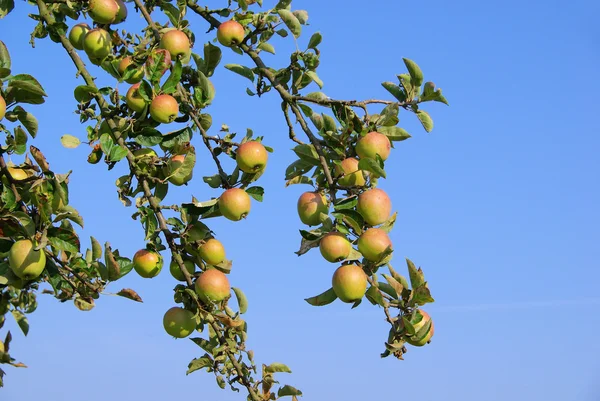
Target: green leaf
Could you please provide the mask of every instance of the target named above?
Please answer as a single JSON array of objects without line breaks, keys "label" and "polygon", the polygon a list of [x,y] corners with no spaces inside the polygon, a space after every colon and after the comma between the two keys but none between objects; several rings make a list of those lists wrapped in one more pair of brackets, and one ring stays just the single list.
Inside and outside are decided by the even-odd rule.
[{"label": "green leaf", "polygon": [[251,187],[246,189],[246,193],[247,193],[252,197],[258,201],[261,202],[263,201],[264,191],[265,190],[261,187],[256,186],[258,187]]},{"label": "green leaf", "polygon": [[411,82],[414,87],[418,88],[423,82],[423,74],[421,70],[417,64],[413,61],[409,59],[405,58],[403,58],[403,60],[409,72],[411,78]]},{"label": "green leaf", "polygon": [[285,9],[279,9],[277,11],[279,15],[295,38],[299,37],[301,33],[301,26],[300,22],[296,16],[290,11]]},{"label": "green leaf", "polygon": [[375,174],[377,177],[381,177],[386,178],[386,174],[384,170],[379,164],[376,160],[369,158],[364,158],[359,161],[358,168],[360,170],[368,171]]},{"label": "green leaf", "polygon": [[293,397],[302,395],[301,391],[289,385],[284,385],[283,387],[279,388],[278,393],[277,392],[278,397],[293,396]]},{"label": "green leaf", "polygon": [[435,301],[431,295],[429,288],[425,284],[415,288],[413,286],[412,301],[413,303],[420,306],[424,305],[428,303],[432,303]]},{"label": "green leaf", "polygon": [[215,188],[215,189],[220,187],[222,183],[222,179],[219,174],[216,174],[212,176],[207,176],[203,177],[203,181],[208,184],[211,188]]},{"label": "green leaf", "polygon": [[248,306],[248,302],[246,297],[244,293],[241,289],[235,287],[231,287],[234,292],[236,296],[239,307],[239,311],[241,315],[242,314],[246,313]]},{"label": "green leaf", "polygon": [[147,147],[151,147],[161,143],[163,139],[162,133],[154,128],[148,127],[144,127],[134,138],[135,142],[143,146]]},{"label": "green leaf", "polygon": [[281,363],[273,363],[265,367],[264,371],[270,373],[282,372],[283,373],[292,373],[291,369],[286,365]]},{"label": "green leaf", "polygon": [[180,81],[181,80],[183,68],[180,60],[176,60],[171,70],[171,72],[168,78],[163,85],[161,89],[162,93],[166,94],[170,94],[175,92]]},{"label": "green leaf", "polygon": [[97,88],[91,86],[83,85],[78,85],[74,90],[74,96],[77,101],[81,103],[82,102],[87,102],[91,100],[92,99],[94,94],[98,92]]},{"label": "green leaf", "polygon": [[378,128],[378,132],[386,135],[390,141],[402,141],[412,137],[406,130],[396,126],[383,126]]},{"label": "green leaf", "polygon": [[83,228],[84,224],[83,218],[75,208],[69,205],[65,205],[60,209],[56,212],[56,216],[54,220],[56,222],[66,219],[72,221],[77,224]]},{"label": "green leaf", "polygon": [[12,111],[16,115],[18,119],[28,131],[32,138],[36,137],[38,130],[38,121],[34,115],[26,111],[20,106],[16,106]]},{"label": "green leaf", "polygon": [[391,287],[392,287],[396,294],[398,294],[394,297],[397,298],[402,294],[404,288],[403,284],[391,276],[386,274],[382,274],[383,276]]},{"label": "green leaf", "polygon": [[300,159],[306,162],[311,163],[314,165],[319,165],[320,163],[319,157],[313,145],[305,144],[301,144],[294,147],[293,150]]},{"label": "green leaf", "polygon": [[399,108],[398,104],[394,103],[392,104],[388,104],[382,111],[379,117],[376,122],[376,125],[381,126],[394,126],[398,124],[399,120],[398,116],[399,112]]},{"label": "green leaf", "polygon": [[425,281],[424,279],[424,275],[421,269],[417,269],[413,262],[407,258],[406,260],[409,272],[409,275],[411,283],[413,289],[415,289],[423,285]]},{"label": "green leaf", "polygon": [[114,255],[108,242],[105,242],[105,263],[108,270],[108,278],[111,282],[119,279],[121,275],[120,266],[117,262]]},{"label": "green leaf", "polygon": [[358,197],[354,195],[349,197],[338,200],[336,202],[334,205],[334,210],[339,211],[339,210],[352,209],[357,205],[358,201]]},{"label": "green leaf", "polygon": [[397,217],[397,212],[396,212],[391,216],[384,222],[380,228],[382,230],[387,233],[389,233],[392,229],[396,221]]},{"label": "green leaf", "polygon": [[96,239],[95,237],[91,236],[90,239],[91,239],[92,249],[92,259],[95,260],[99,259],[102,255],[102,248],[100,244]]},{"label": "green leaf", "polygon": [[123,148],[119,146],[116,146],[112,147],[111,151],[108,155],[108,159],[113,162],[117,162],[125,158],[128,152],[126,148]]},{"label": "green leaf", "polygon": [[322,39],[322,34],[321,36],[320,32],[315,32],[311,37],[308,44],[307,48],[317,50],[317,46],[321,43]]},{"label": "green leaf", "polygon": [[397,85],[391,82],[383,82],[382,85],[385,89],[389,92],[400,102],[404,102],[406,99],[406,95],[401,88]]},{"label": "green leaf", "polygon": [[433,121],[428,113],[422,110],[418,110],[416,113],[419,120],[424,128],[428,133],[432,131],[433,127]]},{"label": "green leaf", "polygon": [[200,358],[193,359],[189,364],[188,366],[188,370],[186,371],[186,375],[188,375],[193,372],[200,369],[207,368],[212,368],[212,367],[214,363],[211,357],[207,354],[206,354]]},{"label": "green leaf", "polygon": [[9,216],[17,221],[25,230],[28,236],[32,237],[35,233],[36,229],[35,228],[35,224],[31,217],[27,214],[23,212],[19,211],[14,211]]},{"label": "green leaf", "polygon": [[313,180],[308,177],[304,176],[298,176],[286,181],[285,186],[286,187],[297,184],[307,184],[315,186],[314,185]]},{"label": "green leaf", "polygon": [[41,96],[46,97],[47,95],[44,90],[40,83],[32,76],[27,74],[19,74],[12,77],[8,85],[9,89],[13,88],[17,88],[20,90],[28,93],[35,96]]},{"label": "green leaf", "polygon": [[321,79],[320,79],[315,71],[306,71],[306,75],[308,75],[322,90],[323,86],[323,83]]},{"label": "green leaf", "polygon": [[29,331],[29,324],[27,319],[23,313],[17,310],[12,310],[11,312],[19,327],[25,336],[27,336]]},{"label": "green leaf", "polygon": [[211,77],[213,74],[215,69],[221,61],[222,53],[220,48],[208,42],[204,46],[204,68],[201,68],[201,70],[207,77]]},{"label": "green leaf", "polygon": [[[11,67],[11,60],[9,52],[4,42],[0,41],[0,68],[10,69]],[[4,7],[0,6],[0,10]],[[1,10],[0,13],[1,15]]]},{"label": "green leaf", "polygon": [[326,291],[316,296],[305,299],[306,302],[313,306],[323,306],[329,304],[333,302],[338,298],[332,287]]},{"label": "green leaf", "polygon": [[435,91],[435,86],[433,82],[426,82],[423,88],[423,91],[419,98],[420,102],[435,101],[443,103],[449,105],[448,101],[446,99],[442,94],[442,90],[439,88]]},{"label": "green leaf", "polygon": [[73,149],[78,147],[79,146],[81,142],[77,137],[70,135],[66,134],[61,137],[60,140],[62,144],[65,148]]},{"label": "green leaf", "polygon": [[275,54],[275,50],[273,46],[270,44],[266,42],[262,42],[264,43],[260,43],[257,47],[261,50],[272,54]]},{"label": "green leaf", "polygon": [[378,289],[374,286],[370,286],[366,293],[365,294],[366,298],[374,305],[386,306],[386,303]]},{"label": "green leaf", "polygon": [[229,70],[238,74],[248,79],[253,82],[254,82],[254,77],[255,79],[254,73],[250,68],[237,64],[226,64],[224,67]]},{"label": "green leaf", "polygon": [[22,126],[17,126],[14,130],[14,137],[15,153],[20,154],[20,155],[26,153],[27,135],[25,132],[21,127]]},{"label": "green leaf", "polygon": [[285,173],[285,179],[288,180],[306,173],[313,169],[315,167],[315,163],[302,160],[296,160],[287,167]]},{"label": "green leaf", "polygon": [[388,268],[392,277],[396,280],[403,285],[404,288],[408,289],[409,287],[408,281],[407,281],[405,277],[397,273],[389,263],[388,264]]},{"label": "green leaf", "polygon": [[[172,64],[166,62],[166,52],[159,49],[154,49],[150,54],[144,66],[146,76],[154,86],[159,83],[164,73]],[[140,88],[144,86],[143,83]]]},{"label": "green leaf", "polygon": [[80,251],[80,242],[75,232],[65,228],[59,227],[50,227],[47,232],[48,242],[55,248],[59,250],[72,253],[76,253]]},{"label": "green leaf", "polygon": [[172,149],[182,144],[190,141],[192,137],[192,132],[189,127],[185,127],[185,128],[178,130],[168,134],[163,137],[163,141],[161,143],[161,148],[168,150]]}]

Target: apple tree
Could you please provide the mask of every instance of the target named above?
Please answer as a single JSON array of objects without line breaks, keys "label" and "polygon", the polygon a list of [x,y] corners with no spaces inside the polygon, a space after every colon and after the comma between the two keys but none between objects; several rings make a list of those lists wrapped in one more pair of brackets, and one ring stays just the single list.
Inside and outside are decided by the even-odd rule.
[{"label": "apple tree", "polygon": [[[308,186],[297,202],[300,230],[298,255],[317,251],[333,266],[331,283],[323,283],[323,293],[305,298],[311,306],[325,306],[339,299],[354,308],[365,299],[382,310],[390,327],[381,356],[403,359],[408,345],[419,347],[429,343],[434,333],[433,319],[420,307],[434,301],[422,270],[407,258],[408,279],[392,267],[393,245],[388,234],[393,229],[397,214],[388,195],[377,184],[390,178],[384,164],[393,154],[394,145],[411,137],[399,124],[399,111],[413,113],[428,133],[434,128],[431,116],[420,107],[426,102],[448,103],[439,88],[425,79],[417,63],[404,58],[406,70],[382,86],[390,93],[387,99],[337,100],[322,92],[323,82],[319,77],[321,33],[301,36],[309,15],[286,0],[267,5],[261,0],[222,0],[222,8],[210,9],[196,0],[29,0],[25,5],[36,24],[31,40],[52,40],[71,62],[82,83],[75,88],[73,105],[82,125],[80,135],[60,138],[66,148],[89,145],[88,162],[108,171],[120,162],[127,165],[129,173],[116,179],[117,193],[124,206],[134,208],[133,217],[139,221],[147,246],[132,255],[123,255],[109,243],[101,245],[93,236],[85,251],[76,230],[84,218],[69,203],[69,174],[55,173],[41,151],[27,142],[43,131],[31,111],[48,101],[42,84],[28,73],[12,71],[10,50],[0,41],[0,128],[4,134],[0,150],[0,329],[10,311],[25,335],[29,329],[26,315],[35,311],[39,294],[50,294],[61,302],[72,302],[82,311],[90,310],[108,289],[129,300],[143,302],[136,291],[115,283],[132,271],[149,280],[163,271],[165,255],[169,258],[168,272],[179,282],[173,289],[173,306],[164,313],[163,324],[168,336],[191,339],[204,353],[189,363],[187,373],[203,370],[213,374],[220,388],[243,389],[250,401],[302,396],[301,390],[279,383],[279,374],[292,372],[282,363],[260,363],[246,346],[247,326],[243,316],[249,304],[241,288],[231,287],[228,276],[234,270],[222,242],[209,227],[211,219],[222,218],[238,221],[249,216],[266,191],[257,184],[269,161],[268,139],[249,132],[239,139],[225,127],[213,128],[210,107],[216,92],[210,78],[218,67],[247,78],[250,86],[239,90],[250,96],[277,95],[296,157],[282,173],[286,185]],[[207,186],[221,190],[220,196],[173,205],[166,203],[170,186],[185,186],[200,176]],[[278,66],[267,66],[262,53],[275,54],[273,36],[295,41],[295,49],[289,56],[276,58]],[[7,332],[0,343],[0,363],[24,367],[10,352],[11,333]],[[92,75],[103,73],[130,87],[122,94],[115,86],[99,87]],[[200,148],[214,160],[214,171],[193,172]],[[142,31],[127,31],[128,14],[139,13],[147,25]],[[220,64],[223,50],[245,56],[246,64]],[[11,0],[2,2],[0,17],[6,16],[15,6]],[[233,158],[236,167],[230,172],[223,167],[222,158]],[[204,24],[192,27],[188,18],[193,13]],[[0,369],[0,386],[5,372]]]}]

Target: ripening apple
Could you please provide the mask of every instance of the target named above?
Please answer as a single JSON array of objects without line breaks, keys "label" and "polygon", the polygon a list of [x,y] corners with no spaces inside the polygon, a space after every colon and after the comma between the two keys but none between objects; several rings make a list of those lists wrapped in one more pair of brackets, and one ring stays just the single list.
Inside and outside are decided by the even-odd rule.
[{"label": "ripening apple", "polygon": [[341,168],[337,164],[335,167],[336,172],[338,176],[342,177],[338,179],[338,183],[342,186],[350,187],[355,186],[365,186],[365,179],[363,173],[363,171],[358,169],[359,161],[355,158],[347,158],[341,161]]},{"label": "ripening apple", "polygon": [[376,159],[377,153],[385,161],[389,156],[391,149],[391,143],[386,135],[376,132],[370,132],[357,141],[355,151],[362,158],[367,158]]},{"label": "ripening apple", "polygon": [[27,172],[23,169],[12,167],[7,167],[7,169],[11,176],[13,180],[20,181],[27,179],[29,176]]},{"label": "ripening apple", "polygon": [[153,120],[160,123],[170,123],[174,121],[177,117],[179,110],[179,105],[174,97],[170,95],[166,94],[162,94],[155,97],[152,101],[149,108],[150,114]]},{"label": "ripening apple", "polygon": [[351,244],[343,234],[332,232],[327,234],[320,240],[319,247],[322,256],[328,261],[333,263],[345,260],[349,255],[352,248]]},{"label": "ripening apple", "polygon": [[84,50],[83,44],[83,40],[86,34],[89,32],[90,28],[88,24],[84,23],[81,23],[74,25],[69,34],[69,41],[76,49],[80,50]]},{"label": "ripening apple", "polygon": [[125,73],[126,69],[132,64],[136,66],[135,72],[127,79],[124,81],[130,84],[134,84],[139,82],[143,79],[144,75],[144,71],[142,67],[137,65],[133,60],[132,56],[125,56],[119,63],[117,69],[122,78]]},{"label": "ripening apple", "polygon": [[254,141],[247,141],[239,146],[236,152],[235,160],[240,170],[247,173],[255,173],[261,171],[266,165],[268,157],[268,154],[265,147],[260,142]]},{"label": "ripening apple", "polygon": [[159,253],[145,249],[141,249],[135,253],[133,260],[133,266],[135,270],[141,277],[146,278],[151,278],[155,277],[159,274],[162,269],[163,265],[163,261],[162,257]]},{"label": "ripening apple", "polygon": [[93,20],[99,24],[109,24],[115,21],[116,17],[119,12],[119,6],[115,0],[89,0],[89,7],[88,12],[90,16]]},{"label": "ripening apple", "polygon": [[[180,268],[178,263],[173,259],[170,264],[169,269],[171,274],[176,280],[181,281],[186,281],[183,273]],[[192,261],[188,260],[184,260],[183,262],[186,269],[190,275],[194,274],[196,266]]]},{"label": "ripening apple", "polygon": [[5,99],[1,96],[0,97],[0,121],[3,119],[6,113],[6,103]]},{"label": "ripening apple", "polygon": [[343,265],[336,270],[332,278],[332,286],[336,295],[342,302],[351,303],[362,299],[367,289],[367,276],[361,267],[353,264]]},{"label": "ripening apple", "polygon": [[226,275],[217,269],[211,268],[200,274],[195,283],[195,290],[201,299],[206,302],[220,302],[230,296],[230,284]]},{"label": "ripening apple", "polygon": [[191,48],[189,37],[182,31],[177,29],[173,29],[164,33],[161,38],[160,43],[160,48],[164,49],[168,51],[172,59],[176,60],[180,55],[182,58],[187,56]]},{"label": "ripening apple", "polygon": [[378,188],[374,188],[366,191],[358,196],[357,210],[367,223],[374,226],[381,224],[389,218],[392,206],[391,201],[387,194],[382,190]]},{"label": "ripening apple", "polygon": [[193,170],[190,170],[189,174],[184,175],[176,174],[178,173],[172,174],[184,163],[185,159],[185,155],[174,155],[170,160],[166,166],[165,173],[169,178],[168,181],[174,185],[179,186],[184,185],[192,179],[193,175]]},{"label": "ripening apple", "polygon": [[217,39],[223,46],[230,47],[241,44],[245,36],[245,31],[243,26],[238,22],[234,20],[230,20],[225,22],[220,25],[217,31]]},{"label": "ripening apple", "polygon": [[83,42],[83,48],[86,53],[92,62],[104,59],[106,57],[110,54],[112,47],[112,40],[110,34],[105,30],[100,28],[91,29],[84,37]]},{"label": "ripening apple", "polygon": [[216,239],[211,238],[201,245],[199,249],[199,255],[203,261],[210,265],[217,265],[225,260],[225,249],[221,242]]},{"label": "ripening apple", "polygon": [[358,249],[365,258],[370,261],[375,262],[380,262],[387,251],[392,249],[392,243],[387,233],[381,229],[377,228],[369,228],[361,234],[358,240]]},{"label": "ripening apple", "polygon": [[126,20],[128,14],[126,5],[125,4],[122,0],[115,0],[118,6],[118,11],[114,21],[113,22],[114,24],[118,24]]},{"label": "ripening apple", "polygon": [[171,307],[165,314],[163,318],[163,325],[166,332],[170,335],[176,338],[184,338],[190,335],[196,328],[196,318],[192,312],[180,307]]},{"label": "ripening apple", "polygon": [[298,214],[302,222],[303,223],[310,226],[314,226],[321,223],[320,216],[321,213],[328,214],[328,206],[326,197],[322,194],[318,192],[305,192],[298,198],[297,207]]},{"label": "ripening apple", "polygon": [[[421,309],[419,309],[415,312],[423,317],[421,319],[418,323],[413,324],[415,331],[415,335],[411,336],[405,336],[405,341],[410,344],[414,346],[424,346],[432,337],[434,333],[434,325],[432,320],[430,316],[426,312]],[[431,321],[431,325],[428,331],[422,337],[418,338],[419,330],[423,328],[429,321]]]},{"label": "ripening apple", "polygon": [[243,189],[237,188],[232,188],[223,192],[218,201],[219,208],[224,217],[233,221],[238,221],[244,218],[249,214],[251,207],[251,201],[249,195]]},{"label": "ripening apple", "polygon": [[41,275],[45,267],[46,261],[46,256],[43,249],[35,250],[33,242],[28,239],[23,239],[15,242],[11,247],[8,254],[8,258],[9,266],[15,275],[21,279],[32,280]]},{"label": "ripening apple", "polygon": [[137,112],[142,112],[146,106],[146,102],[139,93],[140,83],[132,85],[129,89],[126,94],[126,104],[132,111]]}]

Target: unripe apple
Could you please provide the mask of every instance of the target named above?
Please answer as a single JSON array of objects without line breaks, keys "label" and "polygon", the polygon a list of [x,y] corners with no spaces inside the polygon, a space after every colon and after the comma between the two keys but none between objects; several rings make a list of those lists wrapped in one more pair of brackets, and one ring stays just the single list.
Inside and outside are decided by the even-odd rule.
[{"label": "unripe apple", "polygon": [[69,41],[76,49],[80,50],[84,49],[83,45],[83,41],[85,36],[90,30],[89,25],[85,23],[81,23],[73,26],[69,34]]},{"label": "unripe apple", "polygon": [[236,152],[235,160],[240,170],[247,173],[255,173],[261,171],[266,165],[268,157],[268,154],[265,147],[260,142],[254,141],[247,141],[239,146]]},{"label": "unripe apple", "polygon": [[209,265],[217,265],[225,260],[225,250],[221,242],[213,238],[211,238],[201,245],[199,249],[199,256]]},{"label": "unripe apple", "polygon": [[[169,269],[171,274],[176,280],[181,281],[186,281],[185,277],[178,264],[174,259],[170,264]],[[184,260],[183,262],[186,269],[190,275],[193,275],[195,271],[195,265],[192,261],[188,260]]]},{"label": "unripe apple", "polygon": [[[434,326],[433,322],[430,317],[425,311],[419,309],[415,312],[421,315],[422,319],[417,323],[413,324],[415,331],[415,336],[405,336],[405,341],[410,344],[414,346],[424,346],[432,337],[434,333]],[[418,339],[418,334],[421,328],[422,328],[431,320],[431,325],[429,329],[425,335]]]},{"label": "unripe apple", "polygon": [[29,177],[28,172],[24,170],[19,168],[11,167],[7,167],[7,169],[11,176],[13,180],[20,181],[27,179]]},{"label": "unripe apple", "polygon": [[105,30],[100,28],[96,28],[91,30],[84,36],[83,45],[84,50],[92,62],[103,59],[110,54],[112,47],[112,40],[110,34]]},{"label": "unripe apple", "polygon": [[392,249],[392,243],[387,233],[381,229],[377,228],[370,228],[362,233],[358,240],[358,249],[367,260],[374,262],[379,262],[387,251]]},{"label": "unripe apple", "polygon": [[132,85],[129,89],[126,94],[126,104],[132,111],[137,112],[142,112],[146,106],[146,103],[139,93],[139,89],[140,85],[139,83]]},{"label": "unripe apple", "polygon": [[193,171],[190,171],[188,175],[172,174],[178,170],[185,160],[185,155],[174,155],[170,160],[167,165],[165,170],[165,174],[169,177],[168,181],[174,185],[179,186],[183,185],[190,181],[193,177]]},{"label": "unripe apple", "polygon": [[328,214],[328,206],[326,197],[322,194],[318,192],[305,192],[298,198],[297,207],[298,214],[302,222],[303,223],[310,226],[314,226],[321,223],[320,216],[321,213]]},{"label": "unripe apple", "polygon": [[113,22],[114,24],[118,24],[122,22],[126,19],[128,14],[126,5],[125,4],[122,0],[115,0],[118,6],[118,11],[114,21]]},{"label": "unripe apple", "polygon": [[211,268],[200,274],[195,283],[195,290],[201,299],[206,302],[220,302],[230,296],[230,284],[226,275],[217,269]]},{"label": "unripe apple", "polygon": [[352,158],[345,158],[341,163],[341,168],[337,164],[335,167],[336,172],[338,176],[343,176],[337,181],[340,185],[349,187],[354,186],[364,186],[366,182],[362,170],[358,169],[359,160]]},{"label": "unripe apple", "polygon": [[135,64],[132,56],[125,56],[119,63],[117,69],[122,78],[125,73],[127,67],[133,64],[137,66],[134,73],[127,79],[124,81],[130,84],[134,84],[140,82],[144,76],[144,72],[142,67]]},{"label": "unripe apple", "polygon": [[135,270],[141,277],[146,278],[151,278],[155,277],[159,274],[162,269],[163,265],[163,260],[161,255],[157,252],[144,249],[140,249],[142,250],[137,251],[133,259],[133,266]]},{"label": "unripe apple", "polygon": [[374,188],[366,191],[358,196],[357,210],[368,224],[373,226],[381,224],[389,218],[392,206],[391,201],[387,194],[382,190],[378,188]]},{"label": "unripe apple", "polygon": [[249,214],[251,207],[251,201],[249,196],[243,189],[237,188],[232,188],[223,192],[218,201],[219,208],[224,217],[233,221],[238,221],[244,218]]},{"label": "unripe apple", "polygon": [[243,26],[238,22],[234,20],[230,20],[225,22],[220,25],[217,31],[217,39],[223,46],[230,47],[241,44],[245,36],[245,31]]},{"label": "unripe apple", "polygon": [[362,268],[356,265],[351,264],[349,265],[343,265],[336,270],[332,278],[332,286],[336,295],[342,302],[351,303],[362,299],[367,289],[367,277]]},{"label": "unripe apple", "polygon": [[89,0],[89,7],[88,12],[90,16],[93,20],[99,24],[109,24],[115,21],[116,18],[119,11],[119,6],[115,0]]},{"label": "unripe apple", "polygon": [[166,94],[162,94],[155,97],[151,102],[149,111],[151,116],[154,121],[161,123],[170,123],[176,119],[179,111],[179,105],[174,97],[170,95]]},{"label": "unripe apple", "polygon": [[180,307],[171,307],[165,314],[163,318],[163,325],[166,332],[170,335],[176,338],[184,338],[190,335],[196,328],[196,318],[192,312]]},{"label": "unripe apple", "polygon": [[44,269],[46,262],[46,256],[43,249],[35,250],[33,242],[28,239],[23,239],[15,242],[11,247],[8,254],[8,258],[9,266],[15,275],[21,279],[32,280],[40,276]]},{"label": "unripe apple", "polygon": [[352,248],[351,244],[343,234],[339,233],[327,233],[320,241],[319,246],[322,256],[328,261],[333,263],[345,260],[349,255]]},{"label": "unripe apple", "polygon": [[1,96],[0,97],[0,121],[3,119],[6,113],[6,103],[5,99]]},{"label": "unripe apple", "polygon": [[355,151],[362,158],[367,158],[376,159],[376,154],[379,154],[384,162],[388,157],[391,150],[391,143],[386,135],[376,132],[370,132],[360,139],[358,140]]},{"label": "unripe apple", "polygon": [[179,56],[183,57],[187,56],[189,52],[191,47],[189,38],[182,30],[173,29],[164,33],[161,38],[160,43],[160,48],[164,49],[168,51],[172,59],[176,60]]}]

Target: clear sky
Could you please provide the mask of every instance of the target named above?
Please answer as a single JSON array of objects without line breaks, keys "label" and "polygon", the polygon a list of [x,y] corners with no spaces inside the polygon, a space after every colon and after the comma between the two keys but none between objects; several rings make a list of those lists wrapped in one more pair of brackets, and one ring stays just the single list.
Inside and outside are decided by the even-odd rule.
[{"label": "clear sky", "polygon": [[[590,0],[501,1],[425,0],[417,2],[334,0],[324,2],[295,0],[295,8],[306,8],[311,16],[302,44],[318,29],[324,36],[319,74],[325,83],[324,92],[335,98],[359,99],[388,96],[380,84],[403,72],[402,56],[417,61],[427,78],[442,88],[451,105],[426,104],[436,124],[433,133],[425,134],[411,114],[401,114],[401,124],[414,136],[396,147],[386,165],[389,178],[380,184],[391,196],[399,220],[391,236],[395,246],[395,268],[405,272],[404,256],[423,267],[436,303],[426,308],[435,320],[436,330],[431,345],[410,349],[405,361],[379,358],[387,333],[382,311],[366,302],[354,310],[339,302],[324,308],[313,308],[302,300],[328,288],[335,266],[324,261],[316,250],[298,259],[300,221],[295,212],[295,200],[307,186],[284,188],[283,171],[293,156],[276,94],[252,99],[243,93],[249,81],[221,68],[213,78],[218,93],[211,109],[216,128],[221,122],[242,133],[249,126],[276,149],[261,183],[267,191],[264,203],[255,203],[248,219],[237,224],[220,218],[211,223],[234,262],[231,284],[244,288],[249,299],[249,343],[260,363],[285,362],[294,373],[279,379],[304,390],[306,400],[337,400],[418,399],[422,401],[455,400],[591,401],[600,399],[599,329],[600,285],[600,133],[598,128],[600,43],[600,3]],[[115,292],[124,287],[135,288],[146,302],[138,304],[116,297],[102,297],[93,311],[86,313],[42,295],[38,311],[30,316],[31,333],[25,339],[11,322],[15,338],[11,350],[29,369],[8,369],[1,400],[98,401],[121,399],[152,401],[187,399],[210,400],[244,400],[244,395],[218,389],[212,376],[201,371],[185,377],[187,362],[203,352],[189,340],[173,340],[162,331],[162,315],[172,304],[173,280],[166,269],[157,279],[145,280],[131,274],[110,288]],[[118,200],[114,183],[124,166],[108,172],[102,164],[91,166],[85,160],[89,149],[66,150],[58,140],[66,132],[84,138],[84,127],[79,124],[71,91],[77,82],[74,68],[61,48],[47,38],[31,49],[27,41],[35,23],[25,17],[35,9],[19,0],[16,12],[0,23],[13,60],[13,71],[34,74],[50,94],[45,106],[29,107],[40,120],[40,134],[33,143],[45,152],[55,172],[72,170],[70,200],[85,218],[82,242],[91,234],[130,255],[144,245],[142,230]],[[199,161],[195,170],[196,182],[168,194],[173,204],[189,200],[191,195],[207,200],[220,194],[204,185],[199,177],[216,173],[207,153],[198,144]],[[291,40],[276,40],[277,56],[265,56],[268,63],[279,66],[286,62]],[[190,15],[200,47],[215,36],[200,19]],[[231,51],[224,51],[224,62],[250,63]],[[133,15],[130,27],[140,26],[139,18]],[[102,77],[100,84],[114,84],[114,80]]]}]

